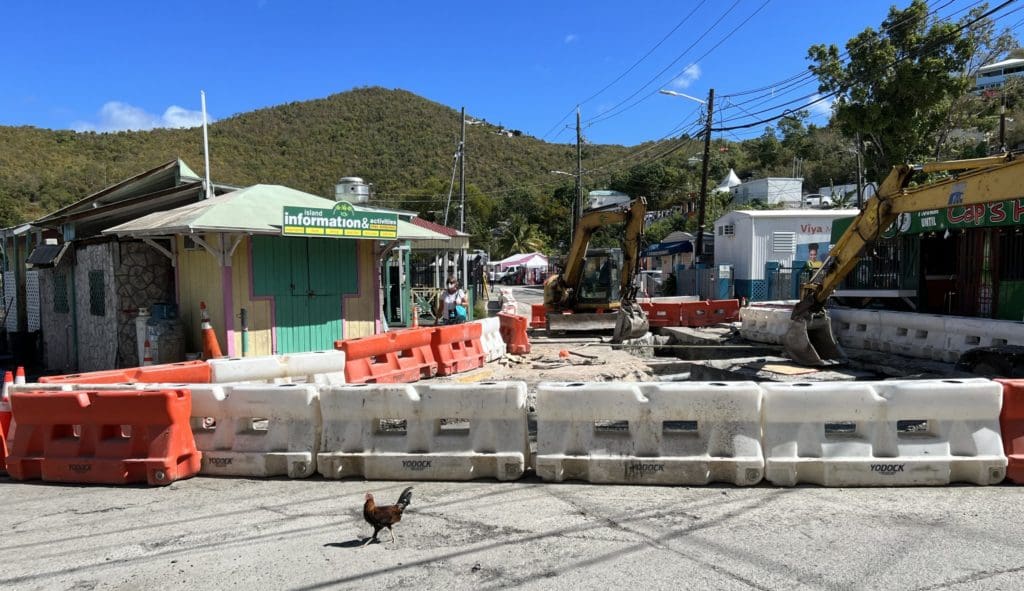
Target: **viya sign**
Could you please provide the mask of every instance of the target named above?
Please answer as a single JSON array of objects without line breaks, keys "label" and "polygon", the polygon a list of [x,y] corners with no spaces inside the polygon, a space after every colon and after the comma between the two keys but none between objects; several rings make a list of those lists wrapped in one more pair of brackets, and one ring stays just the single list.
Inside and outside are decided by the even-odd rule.
[{"label": "viya sign", "polygon": [[288,236],[322,237],[335,238],[368,238],[393,239],[397,237],[397,213],[358,212],[349,202],[339,202],[331,209],[295,207],[287,206],[283,208],[282,234]]}]

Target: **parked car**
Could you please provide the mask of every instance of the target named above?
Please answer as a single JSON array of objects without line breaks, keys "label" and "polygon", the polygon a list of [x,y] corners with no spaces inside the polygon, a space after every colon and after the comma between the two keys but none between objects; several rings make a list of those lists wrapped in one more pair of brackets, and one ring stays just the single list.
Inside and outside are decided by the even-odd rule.
[{"label": "parked car", "polygon": [[521,265],[514,265],[502,270],[495,271],[493,283],[498,284],[503,284],[508,285],[515,284],[521,268]]}]

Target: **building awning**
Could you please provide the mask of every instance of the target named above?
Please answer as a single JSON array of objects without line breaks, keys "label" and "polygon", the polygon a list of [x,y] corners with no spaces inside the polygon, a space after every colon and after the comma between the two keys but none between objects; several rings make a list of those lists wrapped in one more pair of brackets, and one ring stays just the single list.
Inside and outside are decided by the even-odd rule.
[{"label": "building awning", "polygon": [[42,268],[55,267],[60,261],[71,244],[66,242],[62,244],[42,244],[35,247],[25,262],[35,268]]},{"label": "building awning", "polygon": [[[102,233],[130,237],[147,237],[205,233],[237,233],[257,235],[281,235],[284,207],[298,207],[328,209],[333,208],[337,202],[279,185],[264,185],[260,184],[245,188],[170,210],[151,214],[107,229]],[[417,228],[412,224],[399,219],[397,240],[432,240],[447,242],[447,237],[442,234]],[[377,208],[371,209],[353,205],[354,211],[379,212]]]},{"label": "building awning", "polygon": [[685,252],[693,252],[693,243],[689,241],[681,241],[679,242],[666,242],[654,244],[647,247],[644,251],[642,256],[648,257],[657,256],[665,256]]}]

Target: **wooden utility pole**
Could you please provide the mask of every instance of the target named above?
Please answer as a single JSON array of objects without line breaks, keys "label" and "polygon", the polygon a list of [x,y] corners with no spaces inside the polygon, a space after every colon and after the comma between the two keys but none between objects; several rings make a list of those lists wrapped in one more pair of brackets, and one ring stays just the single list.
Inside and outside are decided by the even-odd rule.
[{"label": "wooden utility pole", "polygon": [[582,143],[581,126],[581,118],[580,109],[578,105],[576,117],[576,140],[577,166],[575,178],[576,182],[575,191],[575,199],[573,215],[573,232],[578,224],[582,216],[583,206],[582,162],[582,152],[581,147]]},{"label": "wooden utility pole", "polygon": [[702,166],[701,187],[698,208],[698,224],[694,256],[694,265],[701,263],[703,251],[703,239],[705,223],[705,212],[707,197],[711,138],[712,132],[713,116],[714,88],[709,90],[707,105],[707,118]]}]

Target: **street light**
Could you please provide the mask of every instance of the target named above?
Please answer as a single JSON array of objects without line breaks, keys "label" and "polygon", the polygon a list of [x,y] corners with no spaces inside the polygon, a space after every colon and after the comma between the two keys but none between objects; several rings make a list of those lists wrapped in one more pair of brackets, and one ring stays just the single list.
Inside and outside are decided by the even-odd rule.
[{"label": "street light", "polygon": [[694,266],[697,267],[701,263],[705,220],[705,206],[707,198],[707,188],[711,133],[713,120],[714,90],[713,88],[709,90],[708,101],[704,101],[686,94],[661,88],[658,93],[685,98],[707,106],[707,118],[704,142],[704,150],[702,164],[701,191],[698,206],[698,224],[696,242],[694,250]]}]

